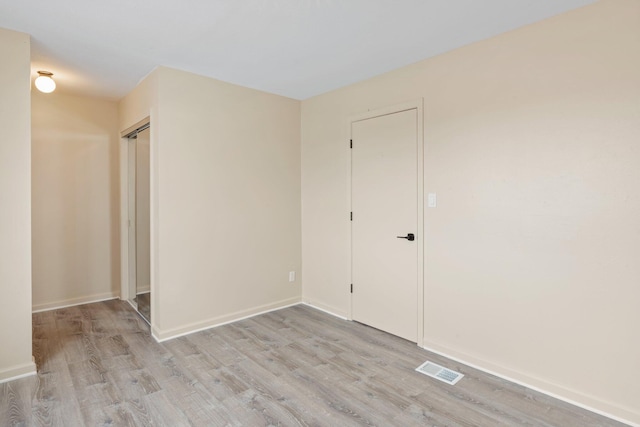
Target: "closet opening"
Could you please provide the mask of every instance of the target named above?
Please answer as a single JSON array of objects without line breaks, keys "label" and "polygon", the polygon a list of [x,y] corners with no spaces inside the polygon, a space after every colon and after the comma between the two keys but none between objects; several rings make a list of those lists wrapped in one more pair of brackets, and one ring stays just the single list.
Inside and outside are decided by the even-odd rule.
[{"label": "closet opening", "polygon": [[126,261],[126,267],[123,272],[123,296],[137,311],[145,321],[151,324],[150,233],[150,123],[147,123],[124,135],[126,146],[126,203],[127,207],[125,228],[127,237],[126,242],[127,252]]}]

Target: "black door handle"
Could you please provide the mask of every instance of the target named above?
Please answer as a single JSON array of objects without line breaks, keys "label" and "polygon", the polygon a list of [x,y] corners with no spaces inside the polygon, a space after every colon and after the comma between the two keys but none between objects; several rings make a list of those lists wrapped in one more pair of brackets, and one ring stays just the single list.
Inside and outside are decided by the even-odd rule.
[{"label": "black door handle", "polygon": [[406,239],[410,241],[414,241],[415,239],[415,235],[412,233],[410,233],[406,235],[408,236],[397,236],[397,238],[399,238]]}]

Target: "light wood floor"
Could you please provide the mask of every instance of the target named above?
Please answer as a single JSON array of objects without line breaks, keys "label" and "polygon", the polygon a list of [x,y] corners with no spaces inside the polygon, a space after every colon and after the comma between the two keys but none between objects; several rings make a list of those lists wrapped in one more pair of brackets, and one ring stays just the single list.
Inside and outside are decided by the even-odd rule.
[{"label": "light wood floor", "polygon": [[[356,323],[344,321],[305,306],[292,307],[159,344],[149,336],[148,326],[127,303],[115,300],[34,314],[34,348],[39,375],[0,385],[0,425],[119,426],[213,426],[234,425],[251,426],[284,425],[342,426],[357,425],[400,426],[422,425],[435,426],[619,426],[623,425],[589,412],[431,354],[404,340]],[[460,371],[467,375],[457,385],[451,386],[415,372],[415,368],[427,359]]]}]

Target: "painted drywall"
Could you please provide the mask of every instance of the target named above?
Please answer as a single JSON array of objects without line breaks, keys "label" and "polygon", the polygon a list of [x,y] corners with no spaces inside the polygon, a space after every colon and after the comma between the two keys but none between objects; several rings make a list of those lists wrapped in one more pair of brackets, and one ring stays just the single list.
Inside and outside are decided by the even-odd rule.
[{"label": "painted drywall", "polygon": [[[288,272],[301,270],[300,180],[300,102],[168,68],[160,67],[146,79],[155,79],[156,90],[133,93],[121,102],[121,127],[130,126],[145,115],[151,115],[151,254],[152,328],[154,335],[161,340],[299,301],[301,297],[300,274],[293,283],[288,281]],[[149,107],[131,107],[146,103]]]},{"label": "painted drywall", "polygon": [[[302,107],[303,300],[343,316],[348,315],[350,302],[348,192],[348,115],[420,98],[424,98],[425,191],[438,193],[438,207],[425,210],[425,299],[424,338],[426,346],[587,406],[640,423],[640,341],[638,337],[640,289],[640,167],[640,2],[633,0],[604,0],[597,3],[303,102]],[[625,373],[612,375],[614,365]]]},{"label": "painted drywall", "polygon": [[120,132],[127,130],[132,131],[136,129],[129,129],[129,128],[143,121],[147,121],[152,115],[155,115],[157,108],[158,85],[157,78],[157,68],[150,73],[128,94],[118,102],[118,118]]},{"label": "painted drywall", "polygon": [[0,279],[0,381],[23,375],[35,373],[35,365],[32,360],[31,329],[31,209],[30,190],[31,180],[30,151],[30,37],[26,34],[0,29],[0,82]]},{"label": "painted drywall", "polygon": [[32,223],[33,309],[38,310],[117,297],[120,291],[119,222],[119,204],[118,111],[116,102],[101,99],[69,95],[57,92],[45,95],[34,89],[32,93]]}]

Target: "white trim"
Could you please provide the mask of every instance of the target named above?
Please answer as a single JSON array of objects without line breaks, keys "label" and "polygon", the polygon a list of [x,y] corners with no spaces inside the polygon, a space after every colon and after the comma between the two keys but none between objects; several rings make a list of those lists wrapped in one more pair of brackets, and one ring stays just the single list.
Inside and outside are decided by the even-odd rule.
[{"label": "white trim", "polygon": [[[425,345],[421,347],[428,351],[447,358],[475,369],[530,389],[597,414],[633,427],[640,427],[640,424],[635,423],[621,417],[580,402],[564,396],[558,393],[549,391],[546,387],[559,389],[569,394],[573,394],[578,395],[597,404],[599,402],[603,405],[610,406],[614,406],[608,403],[600,401],[596,398],[588,396],[552,383],[504,368],[502,369],[513,372],[513,375],[518,375],[523,376],[528,379],[525,381],[517,379],[514,376],[506,375],[498,371],[482,366],[482,364],[489,365],[493,364],[467,355],[457,356],[453,356],[452,353],[459,353],[454,350],[439,350],[429,346],[428,344],[438,347],[443,347],[424,339]],[[627,413],[631,416],[640,416],[625,408],[617,407],[619,410]],[[543,383],[542,387],[533,385],[528,381]],[[468,362],[472,359],[477,362]],[[497,365],[495,369],[501,369]]]},{"label": "white trim", "polygon": [[35,375],[37,374],[36,364],[33,361],[28,363],[16,366],[0,371],[0,384],[23,378]]},{"label": "white trim", "polygon": [[162,342],[220,326],[253,317],[270,312],[301,304],[301,297],[293,297],[285,300],[248,309],[220,316],[204,321],[190,324],[185,326],[164,331],[159,330],[155,325],[152,325],[152,336],[158,342]]},{"label": "white trim", "polygon": [[[151,265],[150,279],[152,283],[155,277],[154,270],[155,262],[153,256],[153,248],[155,243],[153,214],[154,210],[154,204],[155,199],[153,193],[155,191],[154,168],[152,161],[155,154],[155,145],[153,142],[154,132],[152,127],[153,121],[153,115],[150,111],[150,114],[135,124],[122,131],[121,135],[119,148],[120,202],[120,267],[121,287],[120,294],[123,300],[129,300],[130,285],[129,246],[129,190],[128,186],[129,176],[129,139],[126,135],[148,123],[150,135],[149,147],[150,151],[150,207],[151,211],[150,218],[150,225],[151,235],[150,237],[151,257],[150,261]],[[149,291],[154,286],[150,283],[148,287]]]},{"label": "white trim", "polygon": [[417,109],[417,127],[416,131],[417,143],[417,152],[418,168],[417,172],[418,178],[418,197],[417,230],[416,234],[421,240],[418,245],[418,281],[417,285],[418,305],[417,345],[422,347],[424,334],[424,300],[425,280],[424,276],[425,252],[425,246],[426,238],[425,229],[424,194],[426,186],[426,176],[425,172],[426,158],[426,154],[424,136],[424,99],[420,98],[414,101]]},{"label": "white trim", "polygon": [[[348,117],[347,118],[345,126],[347,131],[346,135],[349,140],[349,147],[346,147],[346,140],[345,142],[345,146],[348,151],[346,169],[347,173],[346,178],[347,187],[346,196],[346,205],[352,215],[353,212],[352,201],[352,124],[357,117],[353,115]],[[352,247],[353,249],[352,236],[352,217],[349,218],[347,212],[345,212],[345,221],[348,221],[348,226],[349,234],[347,248],[349,256],[348,263],[348,283],[345,283],[345,289],[347,293],[348,311],[346,314],[346,319],[352,321],[353,294],[347,286],[353,286],[353,271],[352,267],[353,261]]]},{"label": "white trim", "polygon": [[[352,141],[352,124],[356,122],[415,109],[417,117],[416,134],[417,153],[416,154],[418,166],[417,171],[417,226],[416,235],[419,241],[417,252],[417,335],[416,340],[418,346],[423,347],[424,327],[424,249],[425,241],[424,222],[425,218],[424,211],[425,166],[426,162],[424,144],[424,98],[418,98],[406,102],[350,115],[347,119],[347,136]],[[347,205],[352,212],[352,202],[351,198],[352,186],[352,150],[349,149],[347,169]],[[350,232],[348,249],[350,258],[348,267],[349,283],[353,284],[352,259],[352,225],[350,221],[349,228]],[[347,315],[347,320],[353,320],[353,294],[349,292],[349,311]],[[347,218],[347,212],[344,217]]]},{"label": "white trim", "polygon": [[137,283],[137,248],[138,244],[137,227],[137,208],[138,190],[137,186],[138,178],[138,139],[129,138],[127,141],[127,175],[126,179],[127,187],[126,199],[127,213],[127,249],[128,259],[127,264],[128,268],[127,275],[127,293],[123,295],[128,299],[133,299],[136,297]]},{"label": "white trim", "polygon": [[129,242],[128,219],[128,138],[121,137],[119,146],[120,174],[120,265],[120,271],[121,289],[120,293],[123,300],[128,300],[129,290]]},{"label": "white trim", "polygon": [[53,310],[74,306],[99,302],[115,299],[118,299],[120,296],[118,292],[110,292],[93,295],[46,303],[33,305],[32,309],[32,313],[36,313]]},{"label": "white trim", "polygon": [[349,135],[351,123],[368,119],[410,110],[415,109],[422,110],[423,98],[417,98],[412,100],[384,107],[378,108],[372,110],[370,109],[365,112],[351,114],[348,119],[349,129]]},{"label": "white trim", "polygon": [[332,316],[345,320],[350,321],[348,314],[327,305],[310,300],[306,299],[308,300],[303,300],[302,304],[323,312]]}]

